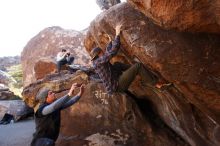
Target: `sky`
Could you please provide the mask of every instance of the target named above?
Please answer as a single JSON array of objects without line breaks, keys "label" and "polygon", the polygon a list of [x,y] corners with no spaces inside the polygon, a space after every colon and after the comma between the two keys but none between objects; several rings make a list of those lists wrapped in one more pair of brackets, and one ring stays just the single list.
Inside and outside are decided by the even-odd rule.
[{"label": "sky", "polygon": [[59,26],[65,29],[82,30],[88,27],[90,23],[101,11],[97,4],[96,4],[95,0],[0,0],[0,57],[7,56],[11,56],[20,55],[24,47],[28,42],[32,38],[45,28],[53,26]]}]

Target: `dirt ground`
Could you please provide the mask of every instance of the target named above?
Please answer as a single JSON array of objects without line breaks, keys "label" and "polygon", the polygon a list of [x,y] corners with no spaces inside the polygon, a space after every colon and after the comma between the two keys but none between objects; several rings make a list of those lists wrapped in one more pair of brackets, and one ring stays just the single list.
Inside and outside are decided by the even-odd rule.
[{"label": "dirt ground", "polygon": [[0,125],[0,146],[29,146],[32,139],[32,134],[34,133],[35,129],[35,124],[33,118],[29,118],[29,119],[21,121],[16,122],[16,123],[4,125]]}]

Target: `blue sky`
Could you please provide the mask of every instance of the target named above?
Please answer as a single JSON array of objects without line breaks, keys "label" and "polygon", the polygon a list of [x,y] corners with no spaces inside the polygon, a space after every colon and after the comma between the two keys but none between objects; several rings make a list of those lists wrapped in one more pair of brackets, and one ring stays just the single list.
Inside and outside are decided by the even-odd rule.
[{"label": "blue sky", "polygon": [[100,8],[96,4],[95,0],[0,0],[0,17],[1,21],[0,26],[0,57],[5,56],[11,56],[20,55],[23,48],[29,40],[42,30],[47,27],[54,26],[59,26],[66,29],[81,30],[87,28],[92,20],[101,12]]}]

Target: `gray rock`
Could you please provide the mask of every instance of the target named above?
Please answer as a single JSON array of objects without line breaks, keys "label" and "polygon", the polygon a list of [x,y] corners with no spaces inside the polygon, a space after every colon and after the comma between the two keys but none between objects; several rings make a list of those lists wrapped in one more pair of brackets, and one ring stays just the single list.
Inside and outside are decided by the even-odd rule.
[{"label": "gray rock", "polygon": [[14,120],[17,121],[29,116],[29,115],[33,114],[33,109],[32,109],[25,104],[24,101],[20,100],[9,100],[5,101],[0,101],[0,119],[2,119],[5,114],[6,113],[10,114],[14,116]]}]

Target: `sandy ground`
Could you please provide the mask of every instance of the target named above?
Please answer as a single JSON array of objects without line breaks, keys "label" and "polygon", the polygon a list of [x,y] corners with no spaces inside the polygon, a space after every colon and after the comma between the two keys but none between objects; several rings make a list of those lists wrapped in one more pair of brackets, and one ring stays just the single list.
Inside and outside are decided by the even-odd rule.
[{"label": "sandy ground", "polygon": [[0,125],[0,146],[29,146],[32,139],[32,135],[34,132],[35,128],[35,124],[33,118],[29,118],[29,119],[21,121],[11,124],[4,125]]}]

